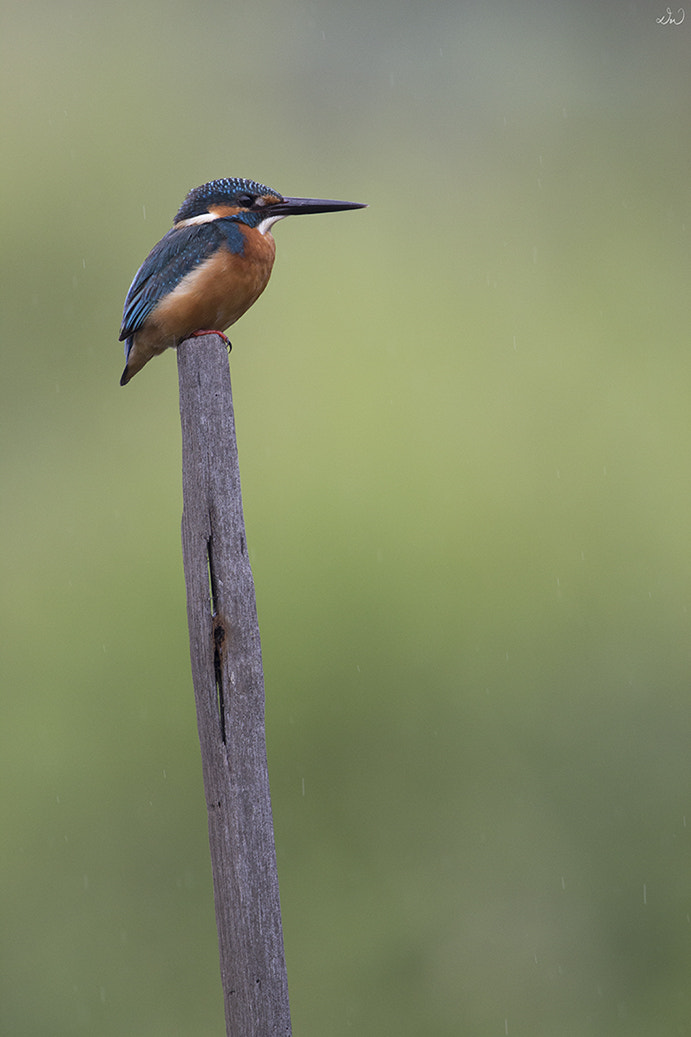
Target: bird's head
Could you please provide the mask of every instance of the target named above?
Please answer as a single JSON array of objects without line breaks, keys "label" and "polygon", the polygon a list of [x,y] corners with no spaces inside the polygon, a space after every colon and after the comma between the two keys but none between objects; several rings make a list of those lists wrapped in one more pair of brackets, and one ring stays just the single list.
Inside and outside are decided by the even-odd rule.
[{"label": "bird's head", "polygon": [[225,178],[212,181],[195,188],[189,192],[174,219],[174,226],[183,226],[207,222],[222,218],[230,218],[266,233],[273,223],[289,215],[309,214],[361,208],[365,204],[323,199],[284,197],[278,192],[253,180],[241,178]]}]

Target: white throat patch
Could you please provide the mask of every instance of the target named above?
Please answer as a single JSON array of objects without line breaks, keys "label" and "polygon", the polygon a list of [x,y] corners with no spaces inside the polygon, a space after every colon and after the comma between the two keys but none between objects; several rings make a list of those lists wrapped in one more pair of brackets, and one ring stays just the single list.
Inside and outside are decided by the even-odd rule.
[{"label": "white throat patch", "polygon": [[268,215],[258,224],[257,228],[261,234],[265,234],[269,231],[272,225],[286,216],[283,215]]}]

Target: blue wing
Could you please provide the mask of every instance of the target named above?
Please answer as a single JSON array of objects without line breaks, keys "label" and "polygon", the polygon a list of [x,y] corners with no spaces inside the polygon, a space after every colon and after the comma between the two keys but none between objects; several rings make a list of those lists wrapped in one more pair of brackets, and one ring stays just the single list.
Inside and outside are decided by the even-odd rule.
[{"label": "blue wing", "polygon": [[123,319],[119,339],[124,341],[141,328],[148,316],[160,300],[174,290],[183,278],[217,251],[221,246],[230,247],[232,251],[237,251],[231,239],[237,234],[240,245],[243,239],[237,226],[220,228],[218,224],[228,222],[222,219],[209,222],[171,229],[154,247],[136,274],[127,294],[124,306]]}]

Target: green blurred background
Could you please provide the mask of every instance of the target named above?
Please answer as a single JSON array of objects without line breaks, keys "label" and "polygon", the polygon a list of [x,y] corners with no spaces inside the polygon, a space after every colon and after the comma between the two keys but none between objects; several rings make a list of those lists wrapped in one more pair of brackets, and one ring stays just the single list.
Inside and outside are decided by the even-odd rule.
[{"label": "green blurred background", "polygon": [[268,292],[233,331],[232,371],[248,536],[258,597],[267,683],[267,735],[295,1035],[632,1036],[690,1033],[691,904],[690,639],[691,524],[688,315],[691,22],[662,26],[663,3],[399,2],[379,0],[28,2],[8,2],[2,10],[1,489],[2,538],[1,903],[0,1032],[15,1037],[210,1037],[224,1032],[201,772],[190,678],[180,543],[180,443],[175,355],[165,354],[121,390],[120,308],[132,276],[192,185],[227,174],[254,177],[286,193],[368,201],[367,211],[287,221],[276,228],[278,259]]}]

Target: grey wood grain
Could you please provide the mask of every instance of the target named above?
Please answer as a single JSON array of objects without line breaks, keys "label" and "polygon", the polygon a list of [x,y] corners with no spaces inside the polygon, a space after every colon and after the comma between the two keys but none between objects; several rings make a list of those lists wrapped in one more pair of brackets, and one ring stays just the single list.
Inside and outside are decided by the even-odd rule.
[{"label": "grey wood grain", "polygon": [[207,808],[217,925],[228,1037],[288,1037],[291,1027],[265,739],[263,670],[254,586],[246,543],[228,357],[221,338],[211,335],[184,340],[177,349],[182,435],[183,489],[182,538],[192,670]]}]

